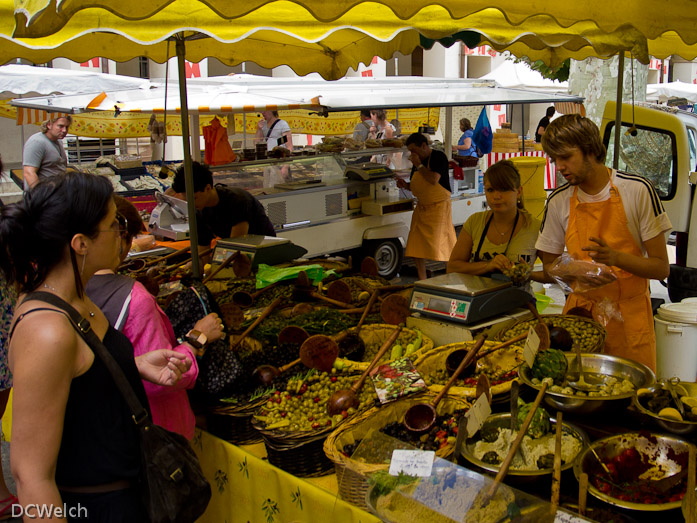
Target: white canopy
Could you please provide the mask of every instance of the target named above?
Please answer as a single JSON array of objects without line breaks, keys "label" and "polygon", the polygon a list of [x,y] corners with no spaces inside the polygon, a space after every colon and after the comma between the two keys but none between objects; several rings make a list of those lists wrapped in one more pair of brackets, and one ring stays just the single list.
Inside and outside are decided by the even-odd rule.
[{"label": "white canopy", "polygon": [[677,98],[684,98],[690,103],[697,103],[697,84],[684,83],[679,81],[673,82],[647,85],[647,100],[653,101],[666,102],[670,99]]},{"label": "white canopy", "polygon": [[107,74],[88,71],[57,69],[24,65],[6,65],[0,67],[0,98],[12,98],[30,93],[34,93],[38,95],[91,93],[119,89],[146,89],[150,87],[150,80],[119,75]]},{"label": "white canopy", "polygon": [[533,70],[526,64],[521,62],[517,63],[511,60],[505,60],[504,62],[488,74],[480,78],[483,80],[494,80],[498,86],[509,88],[522,88],[564,93],[568,93],[568,83],[552,80],[545,78],[537,71]]},{"label": "white canopy", "polygon": [[[417,77],[349,78],[331,81],[314,78],[277,78],[246,75],[187,80],[189,109],[190,113],[209,114],[233,113],[283,109],[317,109],[320,105],[328,111],[347,111],[373,107],[394,108],[436,107],[523,103],[583,102],[578,96],[523,89],[508,89],[496,86],[493,81]],[[76,113],[92,110],[102,110],[126,112],[164,112],[164,85],[160,82],[152,82],[156,86],[149,90],[129,90],[108,92],[101,95],[57,96],[15,100],[11,104],[21,107]],[[177,85],[170,85],[167,98],[167,113],[179,113]]]}]

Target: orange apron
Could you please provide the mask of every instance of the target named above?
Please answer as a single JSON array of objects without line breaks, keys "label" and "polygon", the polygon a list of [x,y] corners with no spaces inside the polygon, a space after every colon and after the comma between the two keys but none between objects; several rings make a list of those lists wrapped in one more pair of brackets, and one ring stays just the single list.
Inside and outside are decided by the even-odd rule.
[{"label": "orange apron", "polygon": [[457,240],[452,220],[451,201],[451,193],[439,184],[429,184],[417,170],[411,178],[411,191],[418,200],[417,204],[413,212],[410,230],[405,251],[406,256],[439,261],[448,261],[452,250]]},{"label": "orange apron", "polygon": [[[602,287],[581,294],[573,293],[569,295],[565,306],[564,313],[573,307],[581,307],[590,311],[597,320],[599,314],[598,303],[604,298],[608,298],[619,310],[622,320],[612,317],[606,325],[607,335],[604,353],[627,358],[643,363],[654,371],[656,366],[656,344],[648,280],[634,275],[616,267],[611,267],[617,277],[616,281]],[[569,221],[565,238],[566,246],[570,255],[576,259],[591,260],[589,254],[581,248],[592,244],[588,237],[602,238],[614,250],[639,256],[643,256],[642,250],[633,237],[628,227],[621,197],[611,180],[610,199],[602,202],[582,203],[578,201],[576,186],[570,201]]]}]

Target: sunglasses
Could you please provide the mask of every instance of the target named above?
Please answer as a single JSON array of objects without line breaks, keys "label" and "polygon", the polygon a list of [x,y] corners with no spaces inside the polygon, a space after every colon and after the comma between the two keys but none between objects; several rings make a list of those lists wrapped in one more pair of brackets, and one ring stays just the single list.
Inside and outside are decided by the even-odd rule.
[{"label": "sunglasses", "polygon": [[98,232],[115,232],[119,233],[119,235],[123,236],[127,234],[128,228],[128,220],[122,215],[117,213],[110,229],[101,231]]}]

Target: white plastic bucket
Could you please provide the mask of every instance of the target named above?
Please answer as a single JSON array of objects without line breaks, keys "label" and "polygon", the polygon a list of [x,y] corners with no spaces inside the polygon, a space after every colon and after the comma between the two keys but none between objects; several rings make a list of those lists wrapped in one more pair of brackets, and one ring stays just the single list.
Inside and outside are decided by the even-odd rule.
[{"label": "white plastic bucket", "polygon": [[657,378],[665,378],[678,377],[682,381],[697,382],[697,324],[689,323],[681,323],[663,320],[656,315],[654,320],[657,350],[657,357],[656,374]]}]

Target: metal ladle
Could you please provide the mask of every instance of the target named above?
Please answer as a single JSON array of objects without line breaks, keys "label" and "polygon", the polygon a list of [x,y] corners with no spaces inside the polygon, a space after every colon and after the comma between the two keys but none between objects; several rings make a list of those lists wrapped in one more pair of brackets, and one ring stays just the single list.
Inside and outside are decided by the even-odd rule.
[{"label": "metal ladle", "polygon": [[575,355],[571,365],[571,371],[567,373],[567,385],[574,389],[585,392],[597,392],[603,383],[602,378],[598,382],[592,383],[598,378],[593,378],[590,382],[586,380],[583,368],[582,360],[579,343],[575,341],[574,345]]},{"label": "metal ladle", "polygon": [[469,364],[474,358],[484,343],[487,335],[483,334],[468,353],[466,358],[464,358],[449,380],[431,403],[421,403],[413,405],[406,411],[404,419],[404,424],[408,430],[417,433],[421,433],[429,431],[435,423],[437,414],[435,408],[456,380],[459,375]]},{"label": "metal ladle", "polygon": [[334,392],[328,401],[327,408],[329,415],[341,414],[345,410],[358,407],[360,403],[357,394],[371,370],[384,355],[396,340],[401,332],[402,327],[398,327],[394,331],[385,341],[378,351],[373,359],[357,381],[352,385],[350,389],[341,389]]}]

